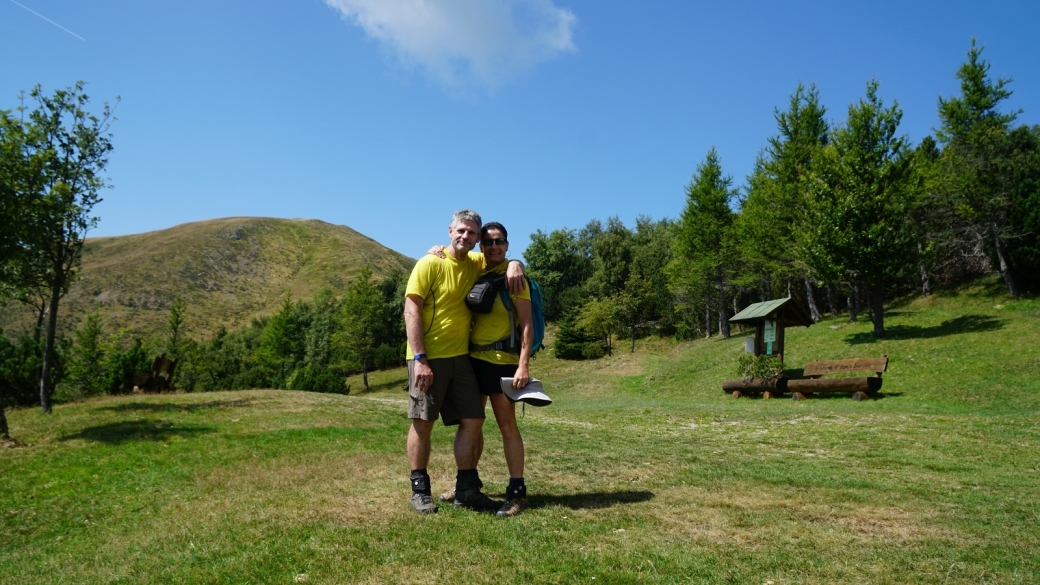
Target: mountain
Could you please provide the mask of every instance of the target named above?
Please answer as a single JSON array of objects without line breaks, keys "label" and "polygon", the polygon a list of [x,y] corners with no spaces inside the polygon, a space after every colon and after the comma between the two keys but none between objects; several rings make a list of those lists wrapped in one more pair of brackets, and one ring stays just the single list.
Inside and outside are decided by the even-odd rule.
[{"label": "mountain", "polygon": [[[232,329],[246,325],[255,317],[274,313],[287,293],[295,299],[308,299],[324,287],[342,291],[357,275],[365,263],[370,265],[377,280],[394,270],[409,271],[414,261],[349,228],[316,220],[235,217],[195,222],[153,232],[115,237],[87,238],[79,277],[59,307],[59,325],[64,332],[76,327],[95,308],[102,314],[106,333],[124,328],[137,336],[159,332],[167,319],[170,304],[179,295],[187,304],[186,326],[188,334],[196,338],[213,333],[222,325]],[[31,326],[35,315],[23,306],[13,304],[0,311],[0,325],[8,334]]]}]

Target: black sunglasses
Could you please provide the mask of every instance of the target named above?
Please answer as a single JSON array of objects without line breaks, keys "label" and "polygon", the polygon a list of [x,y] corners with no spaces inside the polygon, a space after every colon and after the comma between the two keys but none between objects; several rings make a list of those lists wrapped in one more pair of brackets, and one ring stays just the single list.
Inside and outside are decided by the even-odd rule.
[{"label": "black sunglasses", "polygon": [[504,246],[509,242],[504,238],[486,238],[481,241],[481,245],[490,247],[492,245]]}]

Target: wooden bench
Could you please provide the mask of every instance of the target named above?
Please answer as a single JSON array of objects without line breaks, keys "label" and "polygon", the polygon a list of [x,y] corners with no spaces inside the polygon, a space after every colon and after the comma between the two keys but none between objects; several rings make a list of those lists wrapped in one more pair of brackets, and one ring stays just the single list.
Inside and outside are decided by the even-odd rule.
[{"label": "wooden bench", "polygon": [[[864,358],[810,362],[806,364],[803,373],[808,379],[792,379],[787,381],[787,388],[792,394],[792,399],[801,400],[816,392],[853,392],[852,399],[857,401],[872,397],[882,388],[882,374],[887,371],[888,357],[883,355],[881,358]],[[875,372],[873,377],[847,377],[822,379],[821,376],[839,373],[859,373],[861,372]]]}]

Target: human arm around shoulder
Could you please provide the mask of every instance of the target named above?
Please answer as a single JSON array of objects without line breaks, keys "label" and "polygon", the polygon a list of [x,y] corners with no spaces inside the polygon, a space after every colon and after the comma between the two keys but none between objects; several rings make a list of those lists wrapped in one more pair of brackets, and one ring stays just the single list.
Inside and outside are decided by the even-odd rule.
[{"label": "human arm around shoulder", "polygon": [[[410,347],[415,355],[425,354],[423,319],[422,319],[424,300],[420,295],[407,295],[404,304],[404,315],[407,339]],[[427,392],[433,383],[433,373],[425,357],[416,361],[413,372],[415,385],[422,392]]]},{"label": "human arm around shoulder", "polygon": [[427,250],[427,255],[433,255],[443,259],[446,258],[446,254],[444,250],[445,249],[443,245],[436,245]]},{"label": "human arm around shoulder", "polygon": [[529,299],[517,298],[514,303],[520,327],[522,332],[521,345],[518,368],[513,378],[513,387],[519,389],[527,385],[530,380],[529,364],[534,335],[532,312],[532,304]]},{"label": "human arm around shoulder", "polygon": [[524,266],[522,262],[514,259],[508,261],[506,273],[506,281],[509,292],[515,295],[518,294],[526,288],[527,284],[526,282]]}]

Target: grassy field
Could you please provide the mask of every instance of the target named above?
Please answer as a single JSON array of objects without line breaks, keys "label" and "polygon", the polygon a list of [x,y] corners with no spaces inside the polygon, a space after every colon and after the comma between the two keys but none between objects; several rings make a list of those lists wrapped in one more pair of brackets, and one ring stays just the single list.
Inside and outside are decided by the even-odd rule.
[{"label": "grassy field", "polygon": [[[721,391],[722,380],[732,378],[744,340],[640,341],[636,351],[593,362],[564,362],[540,355],[533,368],[557,402],[545,409],[528,408],[520,424],[530,455],[526,475],[533,507],[510,520],[442,507],[436,516],[419,517],[408,507],[403,371],[378,373],[372,392],[345,396],[276,391],[113,397],[59,406],[49,418],[27,409],[8,413],[13,433],[29,447],[0,449],[0,583],[500,583],[507,582],[556,583],[1038,583],[1040,575],[1040,300],[1009,300],[990,282],[892,307],[885,341],[874,341],[869,324],[830,318],[810,328],[787,331],[788,365],[794,369],[812,359],[891,356],[882,399],[854,403],[845,395],[801,401],[731,398]],[[480,468],[490,493],[501,496],[508,478],[493,419],[486,426],[487,448]],[[454,477],[450,432],[437,427],[431,469],[435,492],[449,487]]]}]

